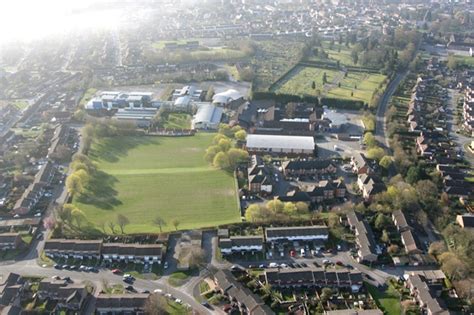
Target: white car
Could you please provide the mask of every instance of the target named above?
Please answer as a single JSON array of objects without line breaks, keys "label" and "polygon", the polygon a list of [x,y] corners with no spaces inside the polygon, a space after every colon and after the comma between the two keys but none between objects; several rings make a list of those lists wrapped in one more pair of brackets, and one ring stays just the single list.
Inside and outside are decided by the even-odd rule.
[{"label": "white car", "polygon": [[269,264],[269,268],[277,268],[280,266],[276,263],[273,262]]},{"label": "white car", "polygon": [[38,213],[34,214],[34,217],[41,217],[42,214],[41,213]]},{"label": "white car", "polygon": [[176,300],[175,298],[175,302],[179,304],[182,304],[182,300],[177,298]]},{"label": "white car", "polygon": [[164,265],[164,269],[167,269],[168,267],[168,262],[165,262]]},{"label": "white car", "polygon": [[160,289],[155,289],[153,292],[158,294],[162,294],[164,292]]}]

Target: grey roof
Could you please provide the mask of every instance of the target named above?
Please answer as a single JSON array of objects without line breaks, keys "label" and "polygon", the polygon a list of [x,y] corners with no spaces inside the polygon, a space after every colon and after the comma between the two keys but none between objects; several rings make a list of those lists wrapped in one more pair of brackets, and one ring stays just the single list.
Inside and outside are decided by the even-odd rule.
[{"label": "grey roof", "polygon": [[286,227],[282,227],[266,228],[265,231],[266,237],[288,237],[301,236],[324,235],[328,235],[328,228],[323,225],[317,225],[315,226],[304,226]]},{"label": "grey roof", "polygon": [[217,107],[211,104],[204,104],[206,105],[201,105],[198,109],[193,119],[193,123],[199,123],[203,122],[210,123],[219,123],[221,120],[223,112],[223,108]]},{"label": "grey roof", "polygon": [[315,146],[314,138],[306,136],[292,136],[270,135],[260,135],[252,134],[247,136],[247,144],[246,144],[248,148],[263,148],[286,149],[293,149],[314,150]]}]

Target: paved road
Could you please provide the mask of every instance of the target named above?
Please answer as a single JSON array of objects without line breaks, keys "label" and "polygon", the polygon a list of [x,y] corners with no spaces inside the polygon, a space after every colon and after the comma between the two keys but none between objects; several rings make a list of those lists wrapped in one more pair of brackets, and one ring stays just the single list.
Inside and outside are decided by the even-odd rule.
[{"label": "paved road", "polygon": [[391,96],[392,97],[399,85],[408,73],[406,70],[405,72],[399,73],[395,76],[394,80],[391,81],[387,87],[377,110],[376,117],[376,122],[375,137],[386,149],[390,149],[387,135],[386,134],[386,114],[388,107]]}]

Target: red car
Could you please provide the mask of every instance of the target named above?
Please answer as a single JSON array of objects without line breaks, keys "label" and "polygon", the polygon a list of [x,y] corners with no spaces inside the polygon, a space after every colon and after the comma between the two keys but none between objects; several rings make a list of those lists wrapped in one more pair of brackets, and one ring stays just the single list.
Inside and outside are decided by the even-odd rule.
[{"label": "red car", "polygon": [[293,257],[297,256],[296,255],[296,252],[293,250],[290,251],[290,256]]},{"label": "red car", "polygon": [[119,269],[114,269],[113,268],[112,273],[117,274],[122,274],[122,271]]}]

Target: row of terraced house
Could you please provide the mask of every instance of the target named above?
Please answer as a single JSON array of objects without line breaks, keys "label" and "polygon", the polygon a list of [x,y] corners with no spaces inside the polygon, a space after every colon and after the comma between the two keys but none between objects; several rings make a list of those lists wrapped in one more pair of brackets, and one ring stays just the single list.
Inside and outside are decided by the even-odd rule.
[{"label": "row of terraced house", "polygon": [[50,239],[45,242],[44,249],[45,255],[53,259],[60,258],[91,259],[101,259],[112,262],[117,261],[143,263],[152,263],[161,264],[165,249],[162,244],[146,244],[124,243],[105,243],[101,240]]}]

